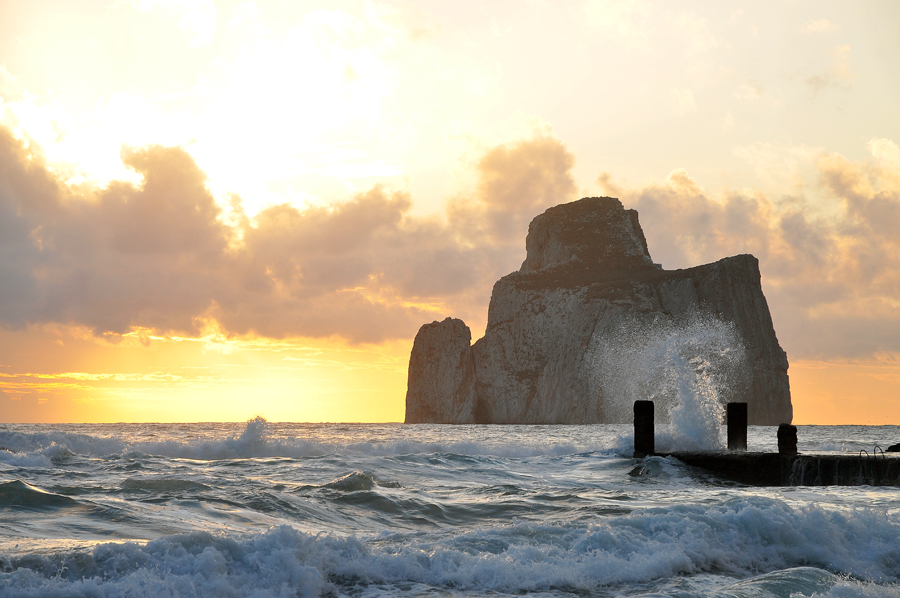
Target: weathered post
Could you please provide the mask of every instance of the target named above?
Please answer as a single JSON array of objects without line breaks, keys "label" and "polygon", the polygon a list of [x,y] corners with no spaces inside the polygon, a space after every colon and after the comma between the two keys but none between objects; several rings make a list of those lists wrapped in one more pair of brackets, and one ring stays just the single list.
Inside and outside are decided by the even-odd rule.
[{"label": "weathered post", "polygon": [[748,406],[746,402],[732,402],[727,404],[726,414],[727,436],[727,446],[728,450],[742,451],[747,451],[748,411]]},{"label": "weathered post", "polygon": [[780,424],[777,431],[778,449],[779,454],[783,456],[794,456],[798,454],[797,445],[797,430],[796,426],[788,424]]},{"label": "weathered post", "polygon": [[655,453],[654,409],[654,405],[653,401],[645,400],[634,401],[634,458],[642,458]]}]

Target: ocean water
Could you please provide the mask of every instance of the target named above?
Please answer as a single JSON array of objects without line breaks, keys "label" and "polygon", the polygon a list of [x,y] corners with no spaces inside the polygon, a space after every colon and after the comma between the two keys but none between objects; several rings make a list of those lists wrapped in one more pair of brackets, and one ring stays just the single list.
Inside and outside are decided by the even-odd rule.
[{"label": "ocean water", "polygon": [[[892,487],[810,487],[758,488],[732,484],[665,458],[632,459],[631,427],[626,425],[546,426],[340,425],[271,423],[261,419],[228,424],[0,425],[0,596],[194,597],[401,596],[673,596],[677,597],[900,596],[900,489]],[[899,427],[799,426],[800,451],[860,453],[900,441]],[[750,427],[749,450],[776,450],[775,428]],[[659,429],[657,448],[676,448],[683,439],[674,425]]]}]

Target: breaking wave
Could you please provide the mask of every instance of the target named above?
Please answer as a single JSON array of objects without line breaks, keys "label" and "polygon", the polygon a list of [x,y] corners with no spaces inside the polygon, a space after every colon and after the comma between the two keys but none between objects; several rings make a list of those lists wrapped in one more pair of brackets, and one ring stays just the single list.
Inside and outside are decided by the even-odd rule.
[{"label": "breaking wave", "polygon": [[451,595],[546,592],[613,594],[623,584],[648,584],[648,590],[661,580],[708,573],[742,581],[702,591],[678,591],[680,596],[900,595],[900,525],[888,515],[871,512],[833,512],[814,507],[794,508],[780,501],[760,498],[738,499],[712,509],[683,506],[671,509],[649,509],[580,526],[522,522],[461,532],[387,533],[368,538],[304,533],[285,525],[254,536],[230,536],[199,532],[165,537],[145,543],[99,544],[91,550],[72,550],[46,555],[32,554],[0,559],[0,592],[0,596],[220,596],[421,595],[436,592]]},{"label": "breaking wave", "polygon": [[385,456],[411,454],[450,453],[458,455],[489,456],[508,458],[523,458],[541,456],[557,456],[596,451],[611,452],[617,447],[593,442],[574,444],[570,442],[550,443],[537,441],[531,444],[501,439],[490,444],[465,440],[448,440],[444,442],[393,439],[376,442],[368,441],[333,441],[297,437],[279,438],[272,435],[272,424],[262,417],[255,417],[247,422],[240,434],[220,439],[197,439],[129,442],[124,440],[61,432],[49,433],[30,433],[0,431],[0,463],[18,467],[50,467],[67,458],[77,455],[92,457],[107,457],[115,454],[126,459],[145,458],[153,456],[201,460],[248,459],[261,458],[303,458],[337,454],[348,455]]},{"label": "breaking wave", "polygon": [[632,407],[635,400],[651,400],[655,402],[657,422],[670,425],[657,431],[657,449],[706,450],[724,448],[722,429],[724,406],[730,395],[747,382],[744,373],[746,360],[742,340],[734,325],[709,316],[699,315],[684,323],[655,319],[651,322],[633,321],[624,324],[612,334],[597,335],[592,344],[593,385],[600,389],[610,421],[629,424],[633,419]]}]

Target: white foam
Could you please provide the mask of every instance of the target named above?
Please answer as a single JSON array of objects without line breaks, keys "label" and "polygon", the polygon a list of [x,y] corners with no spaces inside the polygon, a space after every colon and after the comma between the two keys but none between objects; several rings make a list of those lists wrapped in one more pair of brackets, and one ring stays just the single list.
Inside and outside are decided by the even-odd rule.
[{"label": "white foam", "polygon": [[275,438],[272,434],[272,425],[260,416],[248,421],[240,434],[216,439],[164,440],[129,444],[121,440],[60,432],[51,433],[0,433],[0,444],[5,450],[0,450],[0,463],[32,467],[49,467],[77,454],[92,457],[103,457],[117,455],[125,459],[141,459],[153,456],[200,460],[220,460],[287,457],[296,459],[329,455],[387,456],[443,453],[459,455],[510,458],[550,457],[597,451],[609,452],[616,449],[615,445],[596,442],[577,444],[570,442],[552,443],[536,441],[530,444],[505,438],[491,441],[451,440],[436,442],[432,440],[392,440],[352,442],[328,439],[327,427],[322,428],[317,438]]},{"label": "white foam", "polygon": [[811,566],[835,576],[853,576],[852,583],[807,570],[747,582],[744,593],[739,586],[723,590],[719,595],[789,595],[773,591],[779,587],[810,588],[837,596],[895,591],[900,575],[900,526],[892,516],[871,510],[831,511],[815,507],[793,507],[780,500],[751,497],[712,507],[685,506],[639,510],[629,515],[598,519],[592,524],[552,525],[528,522],[471,530],[381,534],[366,538],[304,533],[284,525],[253,537],[219,536],[201,532],[162,538],[143,544],[102,544],[88,552],[68,551],[51,555],[33,555],[0,561],[0,596],[255,596],[259,597],[358,593],[367,588],[381,588],[386,595],[407,595],[412,588],[468,593],[521,593],[560,590],[592,593],[602,588],[712,572],[741,578]]},{"label": "white foam", "polygon": [[58,432],[34,432],[30,433],[14,431],[0,431],[0,460],[5,452],[24,454],[40,452],[44,454],[50,459],[62,459],[76,454],[94,456],[114,455],[119,453],[127,446],[121,439],[76,433]]},{"label": "white foam", "polygon": [[707,450],[724,448],[722,429],[725,403],[729,394],[744,383],[745,350],[739,334],[733,325],[709,316],[697,315],[685,321],[673,321],[657,318],[647,321],[636,319],[627,322],[611,334],[597,334],[593,340],[590,352],[594,373],[593,384],[604,398],[606,412],[613,422],[629,423],[633,420],[632,407],[635,400],[651,400],[655,402],[657,422],[670,426],[661,426],[656,446],[663,450]]}]

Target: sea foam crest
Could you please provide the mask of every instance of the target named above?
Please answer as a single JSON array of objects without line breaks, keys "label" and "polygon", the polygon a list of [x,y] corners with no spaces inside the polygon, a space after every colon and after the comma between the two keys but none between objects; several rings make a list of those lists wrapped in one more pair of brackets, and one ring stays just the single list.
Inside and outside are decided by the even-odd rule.
[{"label": "sea foam crest", "polygon": [[0,435],[0,462],[21,467],[49,467],[62,462],[75,455],[100,456],[114,455],[119,453],[126,447],[126,443],[116,438],[97,436],[86,434],[66,432],[35,432],[29,433],[18,431],[1,430]]},{"label": "sea foam crest", "polygon": [[724,417],[724,404],[732,393],[746,383],[744,346],[739,333],[733,324],[724,322],[712,316],[697,314],[682,321],[667,320],[656,317],[651,320],[634,319],[626,322],[611,334],[596,334],[592,343],[590,357],[593,373],[592,383],[604,398],[604,407],[610,421],[629,424],[633,419],[632,407],[635,400],[651,400],[655,402],[657,422],[671,425],[657,433],[657,449],[707,450],[723,448],[722,425]]},{"label": "sea foam crest", "polygon": [[318,429],[315,436],[275,437],[272,424],[260,415],[248,421],[241,433],[219,438],[193,438],[135,442],[131,443],[116,439],[63,432],[46,433],[0,432],[0,466],[52,468],[73,456],[104,457],[116,455],[124,459],[142,459],[154,456],[202,460],[250,459],[257,458],[301,458],[334,455],[384,456],[441,453],[508,458],[550,457],[597,451],[612,452],[616,447],[602,445],[594,441],[583,443],[561,442],[545,442],[524,443],[506,438],[478,441],[447,438],[441,441],[420,440],[415,437],[404,439],[402,434],[380,441],[363,440],[366,434],[359,434],[360,442],[352,442],[353,435],[329,438],[327,425]]},{"label": "sea foam crest", "polygon": [[[872,587],[890,590],[900,581],[900,527],[890,515],[871,511],[830,511],[816,507],[796,507],[774,499],[747,496],[713,508],[698,506],[644,509],[625,516],[600,520],[586,525],[553,525],[535,522],[520,522],[465,531],[439,530],[427,533],[394,533],[365,538],[305,533],[283,525],[256,536],[222,536],[201,532],[165,537],[143,544],[100,544],[92,550],[0,558],[0,596],[246,596],[389,595],[523,593],[559,590],[568,593],[591,593],[618,586],[708,572],[746,579],[712,594],[724,596],[857,595]],[[858,580],[848,584],[846,575]]]}]

